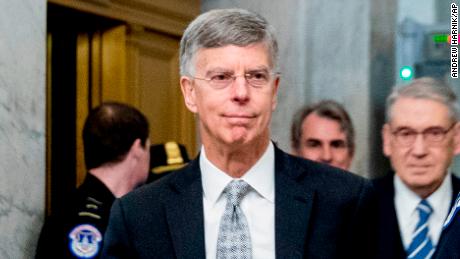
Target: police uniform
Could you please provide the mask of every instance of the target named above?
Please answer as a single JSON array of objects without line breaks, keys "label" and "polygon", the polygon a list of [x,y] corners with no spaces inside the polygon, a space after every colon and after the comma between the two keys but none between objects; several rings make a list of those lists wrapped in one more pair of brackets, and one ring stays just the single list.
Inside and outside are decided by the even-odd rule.
[{"label": "police uniform", "polygon": [[59,215],[52,215],[46,219],[40,235],[36,252],[36,258],[98,258],[102,248],[102,243],[104,235],[108,222],[110,210],[115,198],[108,188],[96,177],[88,173],[83,184],[78,188],[69,201],[69,206]]},{"label": "police uniform", "polygon": [[168,174],[185,166],[190,160],[187,153],[185,146],[174,141],[170,141],[162,144],[151,145],[150,150],[150,172],[147,182],[149,183],[155,181]]}]

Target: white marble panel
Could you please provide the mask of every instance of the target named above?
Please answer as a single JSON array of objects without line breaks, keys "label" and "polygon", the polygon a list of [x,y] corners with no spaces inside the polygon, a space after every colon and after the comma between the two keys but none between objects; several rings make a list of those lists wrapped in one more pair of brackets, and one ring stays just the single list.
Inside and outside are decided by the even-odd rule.
[{"label": "white marble panel", "polygon": [[33,258],[37,238],[43,221],[45,190],[45,79],[46,5],[46,0],[18,0],[14,1],[0,1],[0,9],[2,13],[0,19],[0,149],[0,258]]},{"label": "white marble panel", "polygon": [[368,146],[370,101],[369,84],[370,48],[370,11],[371,1],[366,0],[325,2],[320,0],[313,0],[309,6],[308,15],[308,22],[311,29],[306,44],[311,46],[311,51],[307,54],[309,64],[308,68],[310,72],[309,85],[312,89],[312,100],[317,101],[323,99],[333,99],[342,103],[348,111],[355,126],[356,138],[356,150],[351,170],[362,175],[367,175],[369,158]]}]

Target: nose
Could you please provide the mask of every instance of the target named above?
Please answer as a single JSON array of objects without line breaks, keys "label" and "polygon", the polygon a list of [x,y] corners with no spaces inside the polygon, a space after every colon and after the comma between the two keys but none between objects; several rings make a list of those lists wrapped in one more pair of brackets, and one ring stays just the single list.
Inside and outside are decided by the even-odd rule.
[{"label": "nose", "polygon": [[412,147],[412,153],[417,156],[422,156],[426,155],[428,146],[427,145],[422,134],[419,134],[417,135]]},{"label": "nose", "polygon": [[231,88],[232,94],[232,100],[239,103],[246,103],[249,99],[249,87],[250,87],[246,80],[244,76],[237,76],[234,81]]},{"label": "nose", "polygon": [[320,158],[322,163],[328,163],[332,162],[332,155],[330,147],[328,145],[324,145],[322,149],[321,156]]}]

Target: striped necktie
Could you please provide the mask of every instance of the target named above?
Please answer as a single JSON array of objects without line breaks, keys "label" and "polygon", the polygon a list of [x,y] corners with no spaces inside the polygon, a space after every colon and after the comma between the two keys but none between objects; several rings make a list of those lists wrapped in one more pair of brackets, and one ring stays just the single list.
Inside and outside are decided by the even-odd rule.
[{"label": "striped necktie", "polygon": [[419,212],[419,220],[415,229],[412,235],[412,240],[407,251],[408,259],[430,259],[434,252],[434,248],[431,240],[429,236],[428,220],[433,210],[429,204],[426,200],[422,200],[417,207],[417,211]]}]

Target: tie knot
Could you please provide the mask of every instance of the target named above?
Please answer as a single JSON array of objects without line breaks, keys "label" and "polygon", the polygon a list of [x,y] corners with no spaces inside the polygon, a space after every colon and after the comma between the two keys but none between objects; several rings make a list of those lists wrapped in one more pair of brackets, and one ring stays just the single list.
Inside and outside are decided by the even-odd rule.
[{"label": "tie knot", "polygon": [[432,207],[430,205],[426,200],[423,200],[418,204],[417,209],[419,212],[420,218],[422,219],[426,219],[430,216],[433,211]]},{"label": "tie knot", "polygon": [[240,202],[248,192],[250,187],[249,184],[242,180],[233,180],[228,184],[224,190],[226,194],[228,202],[230,202],[233,206],[237,206],[241,203]]}]

